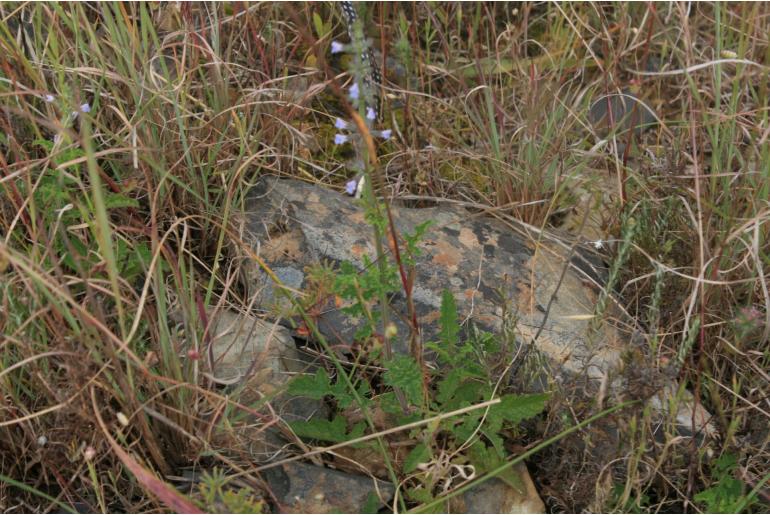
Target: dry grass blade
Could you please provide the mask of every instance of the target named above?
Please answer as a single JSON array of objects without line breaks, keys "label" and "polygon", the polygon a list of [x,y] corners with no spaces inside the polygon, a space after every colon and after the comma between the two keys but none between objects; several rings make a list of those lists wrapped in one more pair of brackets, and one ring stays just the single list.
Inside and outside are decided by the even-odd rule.
[{"label": "dry grass blade", "polygon": [[156,477],[153,473],[142,466],[125,451],[120,446],[110,434],[102,418],[96,397],[94,388],[91,388],[91,396],[93,412],[100,427],[111,448],[123,463],[134,475],[139,483],[143,485],[147,490],[157,496],[168,508],[177,513],[204,513],[198,507],[169,485]]}]

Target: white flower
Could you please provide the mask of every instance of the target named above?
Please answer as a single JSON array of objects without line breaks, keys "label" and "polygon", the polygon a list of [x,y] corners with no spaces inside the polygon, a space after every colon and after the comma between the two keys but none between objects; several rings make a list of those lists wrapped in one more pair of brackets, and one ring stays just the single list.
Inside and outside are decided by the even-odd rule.
[{"label": "white flower", "polygon": [[598,250],[600,250],[603,248],[604,244],[604,242],[600,239],[593,242],[593,246]]},{"label": "white flower", "polygon": [[96,451],[92,446],[88,446],[84,451],[83,454],[85,461],[89,461],[93,460],[96,455]]}]

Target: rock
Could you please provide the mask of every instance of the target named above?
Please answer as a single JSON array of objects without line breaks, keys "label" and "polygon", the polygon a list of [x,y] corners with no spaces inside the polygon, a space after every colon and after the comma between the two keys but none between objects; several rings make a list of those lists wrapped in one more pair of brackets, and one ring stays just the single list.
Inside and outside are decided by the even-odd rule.
[{"label": "rock", "polygon": [[[268,396],[275,415],[284,421],[307,420],[314,416],[328,416],[328,409],[321,400],[289,396],[282,391],[289,379],[294,375],[313,369],[306,356],[297,349],[294,339],[285,327],[251,316],[225,310],[216,314],[210,330],[214,363],[212,376],[217,383],[236,388],[238,402],[248,406]],[[256,423],[239,426],[236,435],[230,433],[224,428],[216,437],[227,443],[224,447],[245,447],[256,462],[264,462],[287,457],[283,449],[286,443],[278,424],[264,426],[264,420],[255,420],[253,415],[247,416]]]},{"label": "rock", "polygon": [[[414,302],[424,341],[437,341],[442,291],[449,288],[456,300],[459,319],[496,335],[502,333],[505,304],[515,324],[516,346],[525,346],[533,360],[518,360],[526,365],[514,376],[517,383],[531,375],[523,387],[553,389],[553,381],[590,412],[593,406],[633,398],[646,400],[654,414],[652,424],[663,429],[670,420],[683,436],[716,434],[707,412],[683,389],[678,403],[669,402],[674,392],[681,392],[678,383],[655,368],[634,321],[610,303],[600,320],[592,319],[601,289],[592,286],[603,274],[592,273],[590,260],[573,259],[561,278],[568,252],[561,246],[519,236],[503,223],[456,208],[437,207],[421,209],[401,208],[394,203],[391,210],[399,234],[412,233],[426,219],[434,222],[416,246],[422,251],[416,262]],[[375,260],[372,232],[358,203],[340,194],[308,183],[263,177],[250,194],[243,220],[244,238],[272,271],[290,284],[289,294],[300,291],[312,294],[307,271],[323,262],[335,268],[346,260],[362,272],[365,256]],[[362,322],[343,313],[333,299],[322,297],[312,309],[318,328],[331,345],[342,352],[355,344],[355,335]],[[585,439],[585,453],[601,451],[603,464],[627,453],[621,414],[597,422],[574,438]],[[522,499],[493,481],[463,500],[462,510],[505,511]],[[286,317],[289,303],[260,267],[254,269],[249,285],[259,289],[258,308]],[[407,353],[408,328],[404,322],[406,301],[401,294],[390,298],[399,337],[394,339],[394,352]],[[595,476],[574,478],[588,489]],[[495,507],[479,504],[483,500],[496,503]]]},{"label": "rock", "polygon": [[[519,309],[521,328],[533,334],[543,320],[543,314],[562,264],[552,257],[541,254],[536,256],[529,244],[493,221],[468,219],[468,212],[460,209],[429,208],[425,209],[394,209],[396,224],[401,233],[410,232],[421,222],[433,219],[433,226],[418,246],[424,254],[418,260],[414,297],[425,342],[436,337],[442,290],[447,287],[454,293],[461,316],[471,315],[471,320],[484,330],[499,331],[502,323],[501,293],[507,294]],[[247,223],[261,256],[275,272],[292,279],[291,288],[302,289],[306,284],[305,268],[323,261],[334,262],[348,261],[362,270],[364,254],[374,258],[371,230],[364,220],[363,210],[347,197],[296,181],[268,180],[263,181],[248,206]],[[569,274],[544,330],[545,339],[553,342],[544,346],[557,360],[572,352],[581,328],[559,321],[561,316],[591,313],[596,296],[584,287],[574,274]],[[336,344],[351,345],[360,323],[330,306],[318,306],[323,313],[318,320],[320,330]],[[281,301],[274,296],[274,288],[259,270],[256,276],[262,295],[261,304],[266,307]],[[395,298],[393,309],[403,312],[403,299]],[[567,365],[577,372],[581,367],[574,356]],[[406,335],[409,329],[397,319],[400,335]],[[406,337],[399,338],[401,353],[406,351]],[[533,267],[535,259],[544,265]]]},{"label": "rock", "polygon": [[363,513],[368,508],[377,509],[386,504],[393,498],[394,488],[392,484],[361,475],[345,473],[319,466],[296,462],[292,462],[264,470],[262,473],[272,492],[281,504],[279,512],[300,513]]},{"label": "rock", "polygon": [[212,376],[220,383],[230,384],[244,380],[262,385],[264,394],[274,393],[275,387],[284,384],[288,378],[287,372],[298,371],[299,358],[294,340],[288,330],[281,325],[270,323],[258,318],[224,309],[216,314],[209,331],[212,343],[213,363]]},{"label": "rock", "polygon": [[[392,206],[395,225],[400,235],[414,232],[416,226],[429,219],[434,222],[417,245],[423,254],[417,259],[414,299],[424,341],[436,340],[442,292],[446,287],[454,294],[461,320],[470,321],[482,330],[500,334],[503,322],[503,301],[509,305],[515,316],[518,345],[529,344],[539,332],[533,348],[551,367],[550,375],[557,381],[567,381],[571,378],[587,379],[595,394],[601,384],[610,398],[637,396],[639,390],[633,383],[635,377],[643,377],[646,384],[668,384],[676,392],[677,384],[654,369],[644,354],[646,347],[634,343],[634,335],[619,328],[635,328],[634,322],[610,309],[600,324],[589,325],[598,299],[598,289],[591,288],[579,266],[570,266],[559,285],[566,253],[563,248],[541,242],[537,247],[497,220],[473,216],[465,209],[440,207],[417,209]],[[268,177],[261,179],[250,195],[244,221],[245,237],[270,268],[291,281],[291,288],[302,291],[307,285],[307,268],[325,262],[335,265],[347,260],[360,270],[364,267],[364,254],[374,260],[375,254],[370,227],[365,220],[363,209],[349,197],[311,184]],[[318,328],[331,344],[343,349],[351,346],[361,322],[342,313],[331,298],[316,307]],[[275,295],[276,288],[261,269],[256,269],[251,282],[261,289],[259,305],[266,310],[281,304],[281,298]],[[394,341],[394,351],[407,353],[408,328],[399,317],[394,317],[399,336]],[[686,411],[698,409],[696,420],[708,420],[708,413],[686,400],[678,406]],[[692,417],[675,417],[687,425],[690,434],[703,430],[714,432],[709,424],[691,428]],[[397,294],[391,303],[395,313],[406,314],[404,297]],[[660,387],[658,395],[651,391],[645,398],[666,399]],[[652,402],[664,412],[668,402]],[[608,320],[621,320],[617,328]],[[553,297],[547,318],[545,310]]]},{"label": "rock", "polygon": [[495,478],[485,482],[450,500],[449,513],[545,513],[545,506],[536,489],[525,464],[520,463],[513,468],[521,480],[521,488],[516,488],[499,479]]},{"label": "rock", "polygon": [[[243,315],[230,311],[223,311],[217,315],[211,330],[214,360],[214,376],[218,381],[228,384],[245,379],[248,383],[246,395],[253,395],[256,391],[261,395],[272,395],[278,393],[292,376],[300,373],[311,372],[315,370],[305,354],[297,349],[294,339],[285,327],[251,316]],[[321,408],[319,400],[279,395],[272,402],[277,414],[286,420],[308,419]]]},{"label": "rock", "polygon": [[600,135],[607,135],[612,127],[616,127],[616,134],[620,135],[631,129],[637,134],[657,123],[657,119],[655,115],[645,103],[635,95],[631,89],[627,87],[620,92],[614,92],[608,95],[600,95],[599,99],[593,102],[589,111],[589,120]]}]

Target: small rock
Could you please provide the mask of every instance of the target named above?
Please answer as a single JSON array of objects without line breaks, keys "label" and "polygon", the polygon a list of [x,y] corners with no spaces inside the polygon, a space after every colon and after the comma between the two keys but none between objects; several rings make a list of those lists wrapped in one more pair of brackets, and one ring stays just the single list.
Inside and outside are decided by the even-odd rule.
[{"label": "small rock", "polygon": [[603,95],[591,105],[589,112],[589,120],[596,130],[603,136],[608,134],[613,126],[619,136],[632,128],[637,134],[657,123],[657,119],[644,103],[627,87],[619,93],[615,92],[608,95]]},{"label": "small rock", "polygon": [[217,313],[209,331],[213,347],[213,376],[217,381],[228,384],[246,379],[251,383],[263,385],[265,389],[272,390],[286,382],[288,378],[287,371],[297,371],[299,360],[295,343],[288,330],[278,324],[270,323],[255,317],[241,314],[228,310]]},{"label": "small rock", "polygon": [[519,463],[513,468],[521,480],[521,488],[515,488],[500,479],[494,478],[481,484],[450,500],[449,513],[545,513],[545,505],[540,497],[524,463]]},{"label": "small rock", "polygon": [[[282,391],[292,376],[312,368],[305,355],[297,349],[296,345],[288,330],[282,326],[248,315],[244,315],[228,310],[216,314],[210,330],[214,363],[212,376],[218,383],[236,387],[246,383],[238,392],[237,402],[244,405],[251,405],[268,396],[275,415],[284,421],[307,420],[314,416],[327,417],[328,409],[321,400],[289,396]],[[264,425],[264,419],[258,419],[252,425],[240,426],[236,435],[230,434],[223,428],[218,437],[229,446],[235,445],[235,440],[245,447],[256,462],[264,462],[285,457],[286,440],[282,435],[279,424]]]},{"label": "small rock", "polygon": [[387,504],[393,498],[394,488],[392,484],[365,476],[345,473],[319,466],[297,462],[293,462],[267,469],[262,473],[272,492],[282,505],[278,507],[281,512],[298,513],[362,513],[371,501],[375,509]]}]

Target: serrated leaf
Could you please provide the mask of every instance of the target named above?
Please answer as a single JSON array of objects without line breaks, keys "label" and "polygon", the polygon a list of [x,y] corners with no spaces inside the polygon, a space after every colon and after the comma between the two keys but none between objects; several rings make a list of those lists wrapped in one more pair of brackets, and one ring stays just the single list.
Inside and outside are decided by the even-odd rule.
[{"label": "serrated leaf", "polygon": [[401,355],[395,357],[384,364],[387,369],[383,376],[384,383],[394,388],[399,388],[404,394],[407,400],[410,404],[418,406],[422,405],[423,396],[422,393],[422,373],[420,368],[416,361],[410,356]]},{"label": "serrated leaf", "polygon": [[65,163],[78,159],[86,155],[83,149],[76,147],[67,148],[61,149],[51,158],[53,163],[58,167]]},{"label": "serrated leaf", "polygon": [[341,415],[337,415],[331,422],[325,419],[315,418],[307,421],[301,420],[289,422],[290,428],[300,437],[315,440],[326,441],[336,443],[344,442],[350,439],[346,430],[347,426],[346,421]]},{"label": "serrated leaf", "polygon": [[545,402],[549,399],[549,394],[544,393],[542,394],[516,395],[505,395],[501,398],[501,402],[493,406],[490,410],[490,414],[494,416],[498,416],[511,423],[516,424],[524,420],[535,416],[542,412],[545,407]]},{"label": "serrated leaf", "polygon": [[53,149],[54,144],[52,141],[43,139],[35,139],[33,142],[34,145],[37,145],[43,147],[49,154]]},{"label": "serrated leaf", "polygon": [[[355,397],[350,392],[346,383],[342,381],[339,381],[331,386],[331,394],[337,401],[339,409],[344,409],[352,405],[355,401]],[[369,385],[363,380],[356,389],[360,397],[366,406],[370,403],[368,397],[371,391]]]},{"label": "serrated leaf", "polygon": [[451,433],[454,435],[455,439],[461,442],[465,442],[473,436],[477,429],[481,420],[481,413],[469,413],[463,416],[461,424],[451,424],[450,429]]},{"label": "serrated leaf", "polygon": [[420,443],[412,449],[412,450],[407,456],[403,465],[403,472],[406,474],[410,473],[415,470],[419,464],[427,461],[430,457],[430,449],[425,443]]},{"label": "serrated leaf", "polygon": [[447,348],[451,349],[457,345],[459,330],[459,326],[457,320],[457,310],[455,300],[451,291],[445,289],[442,295],[442,299],[440,311],[440,335],[441,341]]},{"label": "serrated leaf", "polygon": [[[359,422],[350,431],[347,436],[347,440],[351,440],[360,438],[364,436],[366,426],[365,422]],[[369,445],[374,443],[372,442],[368,442],[364,444],[353,445],[355,447],[359,447],[363,445]]]},{"label": "serrated leaf", "polygon": [[[481,475],[502,465],[505,461],[504,457],[498,454],[494,449],[487,447],[482,441],[478,440],[473,443],[468,451],[468,457],[471,463],[474,467],[477,475]],[[496,476],[517,490],[523,495],[527,488],[515,467],[508,467]]]},{"label": "serrated leaf", "polygon": [[142,242],[134,242],[128,243],[124,240],[118,238],[115,249],[116,260],[120,270],[121,276],[129,282],[132,282],[150,263],[152,254],[148,246]]},{"label": "serrated leaf", "polygon": [[457,389],[461,383],[465,372],[461,369],[456,368],[449,371],[446,376],[438,382],[438,388],[436,396],[436,401],[442,406],[452,399]]},{"label": "serrated leaf", "polygon": [[124,195],[119,193],[106,193],[104,197],[105,209],[115,209],[129,207],[139,207],[139,204],[137,200]]},{"label": "serrated leaf", "polygon": [[390,391],[382,394],[378,398],[380,408],[384,412],[389,414],[398,415],[402,415],[403,413],[402,409],[398,401],[394,392]]},{"label": "serrated leaf", "polygon": [[287,392],[289,395],[306,397],[317,400],[321,399],[327,395],[332,395],[334,392],[331,387],[328,375],[325,369],[319,368],[314,375],[304,375],[298,376],[291,380],[288,385]]},{"label": "serrated leaf", "polygon": [[405,493],[409,499],[417,502],[424,503],[424,504],[433,501],[434,498],[430,491],[424,486],[420,486],[412,489],[407,489]]},{"label": "serrated leaf", "polygon": [[489,398],[491,393],[489,385],[473,380],[467,380],[459,383],[453,394],[451,399],[442,405],[442,409],[448,410],[452,410],[461,408]]}]

